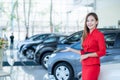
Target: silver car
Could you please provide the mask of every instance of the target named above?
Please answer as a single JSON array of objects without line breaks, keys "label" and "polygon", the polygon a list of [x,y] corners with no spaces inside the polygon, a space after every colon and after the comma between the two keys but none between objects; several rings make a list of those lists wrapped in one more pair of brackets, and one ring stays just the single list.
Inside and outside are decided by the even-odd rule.
[{"label": "silver car", "polygon": [[[54,75],[55,79],[60,80],[73,80],[76,78],[73,78],[78,76],[76,75],[80,72],[78,71],[81,71],[80,56],[79,54],[76,54],[72,52],[63,52],[65,53],[61,52],[57,52],[53,54],[49,57],[51,57],[49,61],[48,62],[48,67],[49,65],[48,70],[48,74],[52,74]],[[72,45],[71,46],[72,48],[80,50],[81,49],[80,42],[77,42]],[[49,75],[51,76],[53,75]]]}]

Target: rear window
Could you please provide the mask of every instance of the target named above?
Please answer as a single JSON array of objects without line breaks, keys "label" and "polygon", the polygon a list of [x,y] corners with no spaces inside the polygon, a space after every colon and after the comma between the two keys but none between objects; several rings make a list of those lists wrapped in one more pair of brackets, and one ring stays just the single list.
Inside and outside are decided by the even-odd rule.
[{"label": "rear window", "polygon": [[108,33],[110,34],[105,34],[105,36],[106,44],[107,48],[113,48],[114,46],[115,39],[116,37],[116,33]]},{"label": "rear window", "polygon": [[115,45],[116,48],[120,48],[120,33],[119,33],[116,38]]}]

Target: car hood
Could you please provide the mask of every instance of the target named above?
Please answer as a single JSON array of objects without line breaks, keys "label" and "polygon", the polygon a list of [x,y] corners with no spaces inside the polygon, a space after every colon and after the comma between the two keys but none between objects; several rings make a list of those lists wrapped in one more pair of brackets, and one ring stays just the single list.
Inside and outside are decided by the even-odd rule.
[{"label": "car hood", "polygon": [[[76,76],[79,72],[80,71],[81,71],[80,57],[80,55],[72,52],[56,52],[58,53],[54,53],[51,55],[52,57],[49,58],[48,63],[48,72],[51,72],[53,67],[54,67],[54,65],[62,61],[62,62],[66,62],[70,64],[75,72]],[[52,56],[52,55],[53,55],[54,56]]]},{"label": "car hood", "polygon": [[66,58],[67,57],[69,58],[73,58],[77,57],[75,58],[80,58],[80,55],[73,52],[69,52],[71,51],[67,52],[57,52],[56,55],[57,56],[64,58],[65,57]]},{"label": "car hood", "polygon": [[78,61],[79,63],[80,55],[72,52],[55,52],[57,53],[53,53],[50,58],[48,63],[54,63],[58,61],[65,61],[69,62],[74,61]]}]

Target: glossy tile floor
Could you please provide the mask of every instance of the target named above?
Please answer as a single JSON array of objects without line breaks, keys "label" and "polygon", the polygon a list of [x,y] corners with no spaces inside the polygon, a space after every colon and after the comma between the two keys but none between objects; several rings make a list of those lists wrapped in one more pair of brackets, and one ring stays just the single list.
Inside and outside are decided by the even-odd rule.
[{"label": "glossy tile floor", "polygon": [[[28,65],[30,66],[24,65],[20,65],[22,66],[18,65],[18,66],[14,65],[13,68],[12,73],[11,77],[12,75],[12,80],[43,80],[44,75],[47,73],[47,69],[46,71],[42,66],[38,65]],[[14,62],[19,62],[20,58],[19,60],[17,53],[17,50],[14,49],[10,50],[12,49],[7,49],[4,54],[4,61],[8,61],[9,64],[12,64],[13,63],[11,59],[15,58],[14,59]],[[3,68],[6,72],[10,71],[10,66],[3,66]],[[11,80],[10,77],[7,77],[6,80]],[[25,58],[21,56],[21,59],[26,60]],[[3,78],[1,79],[0,77],[0,80],[3,80]]]},{"label": "glossy tile floor", "polygon": [[[14,68],[13,66],[13,71],[11,77],[12,75],[12,80],[43,80],[44,74],[45,74],[48,72],[46,71],[40,66],[15,66]],[[8,71],[10,67],[4,67],[4,70],[7,72]],[[7,80],[11,80],[8,76],[7,79]]]}]

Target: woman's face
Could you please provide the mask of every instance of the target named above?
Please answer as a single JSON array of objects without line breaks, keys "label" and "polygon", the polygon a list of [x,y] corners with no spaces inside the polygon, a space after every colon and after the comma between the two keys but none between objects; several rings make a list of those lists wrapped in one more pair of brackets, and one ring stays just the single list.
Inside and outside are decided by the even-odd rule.
[{"label": "woman's face", "polygon": [[91,30],[95,29],[97,24],[98,24],[98,20],[97,22],[96,20],[91,14],[89,17],[88,15],[87,22],[86,23],[88,28]]}]

